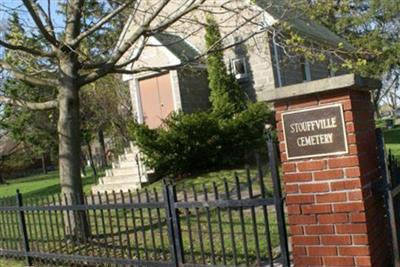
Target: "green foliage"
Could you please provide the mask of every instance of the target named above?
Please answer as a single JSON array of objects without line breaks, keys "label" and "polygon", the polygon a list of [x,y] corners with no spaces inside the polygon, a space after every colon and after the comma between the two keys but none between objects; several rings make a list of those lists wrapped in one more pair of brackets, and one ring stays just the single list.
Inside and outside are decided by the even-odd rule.
[{"label": "green foliage", "polygon": [[[26,161],[30,161],[37,157],[41,157],[42,153],[46,153],[57,151],[57,138],[56,119],[58,115],[57,110],[35,111],[27,109],[29,108],[10,105],[5,105],[0,115],[0,128],[10,134],[8,135],[18,143],[22,143],[25,147],[29,149],[31,153],[25,153]],[[32,101],[40,101],[48,99],[50,92],[41,90],[41,88],[30,86],[22,82],[14,80],[6,80],[3,85],[3,91],[8,95],[21,99],[21,98]]]},{"label": "green foliage", "polygon": [[[362,0],[353,1],[347,0],[342,1],[330,0],[324,1],[300,2],[300,8],[308,14],[311,19],[325,26],[350,43],[355,49],[350,53],[346,52],[339,67],[343,67],[367,77],[381,78],[382,74],[399,65],[400,59],[400,45],[398,34],[400,25],[398,21],[398,15],[400,12],[400,1]],[[339,44],[336,50],[343,51],[343,44]]]},{"label": "green foliage", "polygon": [[208,77],[210,92],[210,100],[213,112],[218,116],[227,118],[238,112],[243,111],[246,107],[243,91],[232,74],[229,74],[225,65],[223,58],[223,51],[221,41],[221,36],[217,22],[212,16],[207,16],[207,22],[205,40],[207,49],[212,52],[207,57],[207,65]]},{"label": "green foliage", "polygon": [[156,129],[149,129],[148,126],[135,123],[130,124],[130,131],[131,137],[145,155],[144,159],[147,166],[155,169],[160,175],[178,175],[189,174],[196,171],[217,168],[233,166],[243,161],[244,157],[262,145],[264,141],[264,127],[265,123],[271,123],[273,117],[271,112],[265,104],[261,103],[250,104],[248,109],[236,114],[231,118],[221,118],[213,112],[201,112],[190,114],[178,113],[172,114],[169,118],[164,121],[164,126]]}]

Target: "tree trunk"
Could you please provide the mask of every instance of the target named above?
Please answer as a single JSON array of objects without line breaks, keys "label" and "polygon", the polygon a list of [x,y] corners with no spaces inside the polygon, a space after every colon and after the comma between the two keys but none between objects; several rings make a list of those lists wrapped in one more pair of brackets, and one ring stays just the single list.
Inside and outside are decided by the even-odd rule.
[{"label": "tree trunk", "polygon": [[83,176],[86,177],[86,168],[85,170],[86,164],[86,160],[84,156],[82,149],[81,151],[81,171]]},{"label": "tree trunk", "polygon": [[[78,77],[73,58],[63,59],[60,63],[61,74],[60,75],[59,102],[59,116],[58,125],[59,147],[59,165],[61,192],[64,197],[65,204],[74,205],[84,203],[82,182],[80,172],[80,154],[81,150],[80,135],[80,121],[79,98],[79,87],[77,83]],[[90,235],[87,217],[84,211],[71,211],[65,213],[67,225],[65,231],[75,240],[85,240]]]},{"label": "tree trunk", "polygon": [[42,166],[43,174],[47,174],[47,167],[45,153],[42,153],[42,157],[41,158],[42,162]]},{"label": "tree trunk", "polygon": [[93,159],[92,149],[90,143],[90,141],[86,140],[86,142],[88,149],[88,153],[91,169],[92,167],[93,174],[96,180],[97,180],[97,171],[95,167],[95,165]]},{"label": "tree trunk", "polygon": [[98,132],[99,144],[100,142],[101,156],[102,166],[103,168],[107,166],[108,164],[106,154],[105,143],[104,139],[104,135],[103,130],[100,129]]}]

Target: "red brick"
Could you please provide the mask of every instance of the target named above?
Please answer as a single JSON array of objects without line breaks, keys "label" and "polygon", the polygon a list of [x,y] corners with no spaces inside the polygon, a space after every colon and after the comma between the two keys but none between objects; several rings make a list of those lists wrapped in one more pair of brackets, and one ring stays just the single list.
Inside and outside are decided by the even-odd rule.
[{"label": "red brick", "polygon": [[353,168],[349,168],[345,169],[345,173],[346,177],[359,177],[361,175],[360,170],[360,168],[358,167],[351,167]]},{"label": "red brick", "polygon": [[310,184],[301,184],[300,186],[300,190],[302,193],[319,192],[325,192],[329,191],[329,184],[327,183],[314,183]]},{"label": "red brick", "polygon": [[288,193],[297,193],[298,191],[298,185],[296,184],[286,184],[285,187],[285,192]]},{"label": "red brick", "polygon": [[321,243],[325,245],[350,245],[351,243],[351,237],[347,235],[343,236],[344,235],[330,235],[326,236],[321,236]]},{"label": "red brick", "polygon": [[335,191],[338,190],[345,190],[352,189],[361,188],[361,183],[359,179],[353,179],[351,180],[346,180],[331,182],[331,190]]},{"label": "red brick", "polygon": [[286,152],[286,148],[285,143],[279,143],[279,148],[280,152]]},{"label": "red brick", "polygon": [[349,111],[345,111],[344,114],[345,112],[344,117],[344,119],[346,122],[351,121],[355,120],[354,119],[353,112]]},{"label": "red brick", "polygon": [[333,256],[337,255],[337,248],[335,247],[308,247],[308,255],[313,256]]},{"label": "red brick", "polygon": [[348,122],[350,123],[346,123],[346,131],[349,133],[355,132],[355,127],[353,122]]},{"label": "red brick", "polygon": [[304,227],[305,231],[305,233],[310,235],[317,234],[321,235],[322,234],[330,234],[334,233],[334,226],[332,225],[310,225]]},{"label": "red brick", "polygon": [[333,209],[336,212],[346,212],[361,211],[365,210],[364,204],[362,203],[341,203],[339,204],[334,204]]},{"label": "red brick", "polygon": [[279,131],[283,131],[283,123],[280,121],[276,123],[276,129]]},{"label": "red brick", "polygon": [[297,266],[321,266],[322,264],[322,258],[320,257],[316,257],[305,256],[301,257],[295,257],[294,260],[294,265]]},{"label": "red brick", "polygon": [[311,224],[316,223],[316,217],[312,215],[289,215],[288,219],[290,224]]},{"label": "red brick", "polygon": [[372,266],[371,260],[370,256],[358,256],[360,257],[355,257],[355,262],[357,266]]},{"label": "red brick", "polygon": [[323,215],[319,215],[318,218],[318,222],[322,224],[330,224],[341,223],[345,223],[349,221],[348,216],[345,214],[325,214]]},{"label": "red brick", "polygon": [[356,191],[349,192],[347,193],[348,195],[348,200],[351,201],[362,200],[362,192],[358,190]]},{"label": "red brick", "polygon": [[356,135],[354,134],[348,134],[347,136],[348,144],[356,144],[357,138],[356,140]]},{"label": "red brick", "polygon": [[369,255],[369,250],[367,246],[351,246],[347,247],[339,247],[339,255],[348,256],[365,256]]},{"label": "red brick", "polygon": [[302,256],[307,255],[306,251],[306,247],[302,246],[295,246],[297,247],[293,247],[292,252],[294,256]]},{"label": "red brick", "polygon": [[358,154],[358,147],[355,145],[350,145],[349,148],[349,154],[354,155]]},{"label": "red brick", "polygon": [[274,105],[274,110],[277,111],[282,111],[287,109],[287,103],[285,102],[275,102]]},{"label": "red brick", "polygon": [[337,256],[339,257],[324,257],[324,260],[325,266],[354,266],[354,261],[353,257],[343,257]]},{"label": "red brick", "polygon": [[353,222],[366,222],[366,217],[365,213],[352,213],[350,216],[350,221]]},{"label": "red brick", "polygon": [[346,193],[342,192],[338,193],[332,193],[320,194],[316,195],[316,199],[317,203],[326,203],[341,202],[346,201]]},{"label": "red brick", "polygon": [[313,203],[314,201],[314,195],[310,194],[306,195],[288,195],[286,198],[286,203],[289,204],[302,203],[300,204],[307,203]]},{"label": "red brick", "polygon": [[292,243],[295,245],[318,245],[320,244],[318,236],[292,236]]},{"label": "red brick", "polygon": [[282,164],[282,169],[284,173],[288,172],[292,172],[296,171],[296,165],[295,163],[287,162]]},{"label": "red brick", "polygon": [[357,156],[353,156],[349,157],[346,157],[329,159],[328,162],[329,169],[330,168],[335,168],[352,167],[357,166],[359,165],[359,161]]},{"label": "red brick", "polygon": [[[284,137],[283,132],[277,132],[277,136],[279,141],[282,142],[284,141]],[[282,153],[281,154],[282,156]]]},{"label": "red brick", "polygon": [[330,204],[324,204],[320,205],[302,205],[301,209],[302,209],[303,214],[318,214],[327,213],[331,213],[332,209]]},{"label": "red brick", "polygon": [[281,114],[281,112],[277,112],[275,115],[275,120],[277,121],[281,121],[282,112]]},{"label": "red brick", "polygon": [[343,171],[341,170],[328,170],[324,171],[320,171],[314,172],[314,179],[317,180],[321,180],[336,179],[343,178]]},{"label": "red brick", "polygon": [[367,229],[366,224],[362,223],[363,224],[356,224],[352,223],[354,224],[348,224],[336,225],[336,232],[339,234],[360,234],[367,233]]},{"label": "red brick", "polygon": [[289,231],[291,235],[302,235],[303,233],[303,228],[302,226],[294,225],[290,225]]},{"label": "red brick", "polygon": [[[292,182],[307,181],[311,181],[312,179],[312,174],[310,173],[292,173],[288,174],[284,174],[284,178],[285,182]],[[284,153],[281,153],[281,155],[284,155]]]},{"label": "red brick", "polygon": [[299,214],[301,213],[300,208],[300,206],[298,205],[289,205],[288,204],[287,209],[288,214]]},{"label": "red brick", "polygon": [[353,235],[353,244],[356,245],[367,245],[368,243],[368,236],[366,235]]},{"label": "red brick", "polygon": [[346,110],[351,110],[352,108],[352,104],[350,100],[346,100],[342,102],[343,106],[343,110],[348,111]]},{"label": "red brick", "polygon": [[313,96],[313,97],[302,98],[293,100],[289,102],[289,109],[294,109],[306,107],[314,106],[318,104],[318,101],[316,97],[317,96]]},{"label": "red brick", "polygon": [[316,160],[318,161],[309,161],[301,162],[297,163],[297,168],[298,166],[299,171],[308,171],[321,170],[325,168],[325,161],[321,160]]}]

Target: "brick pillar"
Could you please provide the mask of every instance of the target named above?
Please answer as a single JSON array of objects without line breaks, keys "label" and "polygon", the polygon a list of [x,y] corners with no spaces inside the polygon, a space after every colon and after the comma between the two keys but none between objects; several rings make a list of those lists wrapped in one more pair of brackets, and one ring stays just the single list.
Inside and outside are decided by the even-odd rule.
[{"label": "brick pillar", "polygon": [[[379,178],[379,174],[376,147],[374,116],[369,92],[346,89],[341,89],[333,91],[284,100],[275,103],[277,125],[284,180],[288,218],[295,266],[389,266],[388,261],[390,250],[385,224],[383,201],[381,196],[372,190],[372,183]],[[329,156],[298,160],[287,160],[285,148],[281,117],[281,113],[285,111],[328,104],[341,103],[343,108],[348,147],[349,153],[341,156]]]}]

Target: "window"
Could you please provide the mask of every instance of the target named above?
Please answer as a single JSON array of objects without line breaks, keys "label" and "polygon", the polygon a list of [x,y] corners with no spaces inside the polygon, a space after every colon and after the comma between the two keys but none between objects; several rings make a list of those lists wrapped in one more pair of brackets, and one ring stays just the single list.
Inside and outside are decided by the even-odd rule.
[{"label": "window", "polygon": [[237,58],[231,60],[232,71],[235,76],[236,79],[240,80],[247,79],[248,77],[248,72],[245,60],[244,58]]},{"label": "window", "polygon": [[310,64],[308,60],[303,58],[302,57],[301,68],[303,79],[303,81],[311,81],[311,73]]}]

